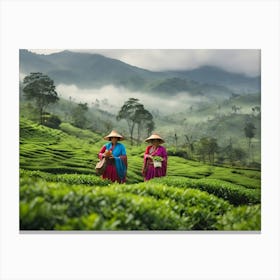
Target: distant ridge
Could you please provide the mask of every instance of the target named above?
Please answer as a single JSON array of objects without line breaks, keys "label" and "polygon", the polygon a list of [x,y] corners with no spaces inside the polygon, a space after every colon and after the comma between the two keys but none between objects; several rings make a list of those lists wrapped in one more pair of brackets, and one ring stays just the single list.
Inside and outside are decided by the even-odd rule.
[{"label": "distant ridge", "polygon": [[228,96],[234,93],[242,94],[260,92],[260,77],[251,78],[241,74],[231,73],[216,67],[208,66],[204,66],[194,70],[176,71],[169,71],[155,72],[133,66],[116,59],[109,58],[99,54],[71,52],[67,50],[47,55],[33,53],[25,49],[21,49],[19,54],[20,60],[20,65],[19,69],[21,73],[28,74],[31,72],[42,72],[50,76],[55,82],[55,84],[64,84],[69,85],[73,84],[80,88],[99,88],[108,85],[113,85],[117,87],[123,87],[132,90],[149,92],[153,94],[162,94],[173,95],[182,92],[188,92],[192,95],[205,95]]}]

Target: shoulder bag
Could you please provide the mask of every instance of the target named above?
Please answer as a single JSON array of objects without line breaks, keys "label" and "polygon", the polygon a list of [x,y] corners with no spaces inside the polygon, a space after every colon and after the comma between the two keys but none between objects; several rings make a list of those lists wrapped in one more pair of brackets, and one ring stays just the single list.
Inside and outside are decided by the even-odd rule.
[{"label": "shoulder bag", "polygon": [[95,167],[95,168],[97,175],[102,175],[104,172],[106,168],[106,159],[104,158],[102,158],[99,162],[98,161]]}]

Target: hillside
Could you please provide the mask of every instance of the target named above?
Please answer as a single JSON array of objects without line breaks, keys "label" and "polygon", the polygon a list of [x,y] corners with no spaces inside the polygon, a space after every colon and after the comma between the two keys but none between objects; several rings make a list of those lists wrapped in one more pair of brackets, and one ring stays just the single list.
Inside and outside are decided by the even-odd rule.
[{"label": "hillside", "polygon": [[[232,143],[234,147],[240,148],[246,153],[248,149],[248,140],[245,135],[244,129],[246,122],[251,122],[255,127],[254,136],[252,140],[253,146],[253,156],[252,160],[260,165],[261,159],[261,112],[251,110],[256,107],[260,108],[260,94],[248,94],[246,95],[234,95],[223,101],[217,102],[201,102],[184,107],[181,101],[182,111],[178,110],[178,106],[175,106],[176,110],[172,113],[160,111],[163,108],[148,107],[153,116],[155,124],[154,130],[163,135],[170,146],[181,148],[186,145],[186,135],[196,141],[203,137],[211,137],[216,138],[219,146],[222,149]],[[115,128],[124,135],[129,135],[127,123],[125,120],[117,121],[116,117],[120,107],[113,105],[112,100],[103,99],[95,103],[89,104],[89,108],[86,114],[87,121],[84,124],[87,129],[101,133],[106,133],[111,129]],[[61,98],[57,104],[49,105],[47,110],[52,114],[57,115],[64,122],[72,122],[73,109],[78,105],[74,101]],[[21,97],[20,115],[35,120],[37,115],[35,107]],[[147,136],[143,130],[140,140],[143,141]],[[174,142],[174,133],[177,137],[177,143]],[[136,138],[136,130],[134,135]]]},{"label": "hillside", "polygon": [[132,147],[126,142],[128,157],[128,179],[126,185],[112,184],[99,178],[95,173],[94,168],[100,147],[104,144],[101,135],[85,130],[79,130],[66,124],[62,124],[59,130],[44,127],[22,118],[20,122],[20,229],[25,230],[163,230],[260,230],[260,171],[211,166],[169,155],[168,166],[168,176],[142,183],[141,170],[144,146]]},{"label": "hillside", "polygon": [[[21,168],[29,170],[36,170],[58,174],[67,173],[95,174],[94,167],[98,160],[97,155],[102,146],[105,142],[102,136],[91,131],[79,129],[65,123],[62,123],[59,130],[46,127],[36,124],[22,117],[20,125],[20,164]],[[189,178],[218,178],[216,172],[220,174],[224,172],[224,179],[228,174],[230,178],[224,180],[242,185],[260,187],[260,183],[258,179],[251,181],[249,173],[259,173],[259,171],[249,171],[244,173],[244,177],[234,180],[236,172],[228,168],[217,167],[203,164],[172,156],[168,157],[172,163],[168,172],[170,176],[183,176]],[[136,146],[132,146],[125,139],[124,143],[127,148],[127,153],[130,160],[133,164],[130,167],[128,173],[128,182],[134,183],[142,181],[141,169],[145,145]],[[180,172],[182,168],[187,171]]]}]

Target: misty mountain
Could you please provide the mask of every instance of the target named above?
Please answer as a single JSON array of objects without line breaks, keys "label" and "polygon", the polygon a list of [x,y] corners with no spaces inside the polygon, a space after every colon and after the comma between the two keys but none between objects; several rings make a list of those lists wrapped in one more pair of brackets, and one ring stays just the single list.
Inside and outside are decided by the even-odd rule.
[{"label": "misty mountain", "polygon": [[108,58],[104,56],[97,54],[79,53],[75,52],[65,51],[48,55],[42,55],[33,53],[26,50],[20,50],[20,72],[27,74],[31,72],[39,71],[44,73],[51,77],[57,84],[74,84],[81,88],[98,88],[110,84],[114,85],[141,89],[144,85],[152,80],[166,76],[168,74],[153,72],[132,66],[115,59]]},{"label": "misty mountain", "polygon": [[65,51],[48,55],[35,54],[26,50],[20,50],[20,72],[26,75],[32,72],[41,72],[47,75],[54,80],[55,84],[75,85],[81,89],[90,88],[100,88],[107,85],[113,85],[117,87],[123,87],[135,91],[149,92],[154,94],[171,95],[175,95],[180,92],[187,92],[191,95],[218,96],[227,97],[234,93],[244,93],[260,91],[260,78],[251,78],[244,75],[231,73],[215,67],[206,66],[198,69],[185,71],[170,71],[156,72],[143,69],[130,65],[116,59],[112,59],[98,54],[94,54]]},{"label": "misty mountain", "polygon": [[184,79],[176,77],[172,78],[167,78],[162,81],[160,81],[156,84],[153,85],[150,89],[150,91],[155,92],[160,92],[170,95],[175,95],[179,92],[187,92],[192,96],[205,96],[207,95],[208,97],[221,96],[225,97],[226,96],[231,96],[234,92],[223,86],[221,86],[213,84],[202,84],[197,82],[193,80]]},{"label": "misty mountain", "polygon": [[178,77],[187,79],[194,80],[203,84],[219,85],[230,89],[237,93],[249,93],[256,92],[260,91],[261,86],[260,83],[261,82],[260,77],[248,77],[242,74],[228,72],[217,67],[209,66],[204,66],[197,69],[191,70],[181,71],[177,71],[169,72],[173,75],[175,75]]}]

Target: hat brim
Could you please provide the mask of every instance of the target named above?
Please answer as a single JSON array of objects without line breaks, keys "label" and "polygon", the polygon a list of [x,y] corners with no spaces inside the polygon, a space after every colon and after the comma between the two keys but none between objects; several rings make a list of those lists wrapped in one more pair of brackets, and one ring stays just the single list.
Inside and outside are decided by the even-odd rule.
[{"label": "hat brim", "polygon": [[117,132],[118,131],[112,130],[109,134],[104,137],[105,140],[109,140],[110,142],[110,138],[116,137],[119,138],[120,141],[125,139],[124,138],[124,137]]},{"label": "hat brim", "polygon": [[147,142],[148,142],[148,143],[152,141],[153,140],[158,140],[160,143],[161,144],[165,142],[163,139],[157,138],[148,138],[144,141]]},{"label": "hat brim", "polygon": [[110,141],[110,137],[111,138],[115,137],[118,138],[119,142],[120,141],[124,140],[124,137],[116,136],[112,135],[114,136],[108,136],[104,137],[104,140],[106,140]]}]

